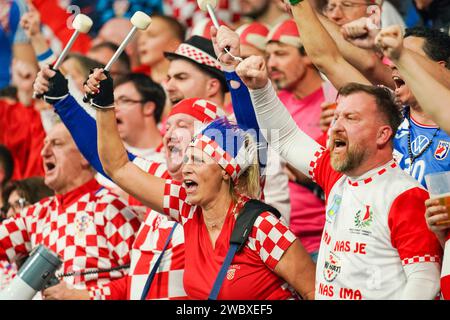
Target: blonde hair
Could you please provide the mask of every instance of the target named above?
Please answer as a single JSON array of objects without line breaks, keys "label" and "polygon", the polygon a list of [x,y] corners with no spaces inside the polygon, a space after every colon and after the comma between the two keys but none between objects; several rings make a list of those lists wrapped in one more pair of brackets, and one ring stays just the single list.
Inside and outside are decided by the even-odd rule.
[{"label": "blonde hair", "polygon": [[259,199],[261,195],[260,175],[260,171],[257,152],[256,143],[253,138],[250,134],[246,133],[245,136],[245,148],[254,148],[256,152],[252,164],[240,175],[238,179],[238,183],[235,185],[233,181],[230,178],[230,188],[229,190],[234,202],[237,201],[238,194],[242,194],[250,198],[255,199]]}]

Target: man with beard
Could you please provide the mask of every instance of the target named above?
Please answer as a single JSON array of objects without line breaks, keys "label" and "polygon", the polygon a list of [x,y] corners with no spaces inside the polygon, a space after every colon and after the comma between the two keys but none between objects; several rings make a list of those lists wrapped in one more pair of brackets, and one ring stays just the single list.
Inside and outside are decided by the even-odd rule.
[{"label": "man with beard", "polygon": [[274,26],[279,23],[289,18],[289,15],[285,12],[283,7],[282,0],[240,0],[239,2],[241,10],[241,13],[243,16],[255,21],[262,23],[268,26]]},{"label": "man with beard", "polygon": [[[270,79],[275,83],[279,97],[299,127],[312,138],[316,140],[323,135],[319,124],[321,109],[321,105],[325,100],[323,87],[325,83],[307,55],[301,41],[295,22],[288,19],[272,29],[267,38],[268,42],[266,47],[267,63]],[[310,179],[297,172],[295,180],[291,180],[289,184],[291,203],[291,216],[290,227],[313,258],[317,258],[324,221],[324,205],[322,200],[313,193],[315,187]]]},{"label": "man with beard", "polygon": [[[409,173],[425,186],[424,176],[428,173],[449,170],[449,163],[447,159],[450,137],[436,126],[429,116],[422,111],[398,72],[394,69],[391,77],[395,83],[397,101],[404,105],[408,105],[406,119],[399,128],[394,140],[394,155],[398,162],[400,167]],[[320,59],[315,61],[321,70],[338,89],[350,82],[355,82],[365,84],[371,84],[368,79],[344,59],[326,32],[320,32],[320,22],[305,2],[293,7],[294,15],[299,26],[307,34],[313,30],[323,36],[321,46],[311,37],[303,37],[307,52],[314,51],[317,58],[320,54]],[[421,28],[408,31],[405,40],[405,47],[418,54],[426,60],[433,60],[447,67],[450,54],[449,45],[449,37],[442,33]],[[361,36],[366,41],[374,46],[373,33],[367,32]],[[418,60],[420,64],[425,63]]]},{"label": "man with beard", "polygon": [[277,96],[268,78],[264,60],[259,57],[251,57],[239,64],[236,71],[249,88],[259,125],[263,128],[277,128],[277,141],[272,141],[272,135],[265,135],[269,142],[290,164],[310,177],[324,189],[327,201],[326,220],[316,270],[316,299],[433,299],[438,292],[441,251],[438,241],[427,228],[424,217],[425,208],[424,202],[428,194],[418,182],[403,172],[396,164],[392,157],[393,137],[400,122],[400,115],[389,91],[383,88],[352,83],[340,88],[334,124],[331,129],[330,149],[325,149],[299,129]]}]

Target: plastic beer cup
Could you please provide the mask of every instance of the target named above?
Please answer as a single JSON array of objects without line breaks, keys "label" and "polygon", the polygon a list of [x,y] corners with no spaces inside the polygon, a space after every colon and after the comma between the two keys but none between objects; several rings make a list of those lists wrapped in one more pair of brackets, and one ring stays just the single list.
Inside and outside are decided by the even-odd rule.
[{"label": "plastic beer cup", "polygon": [[[434,199],[439,200],[440,205],[447,207],[447,212],[450,213],[450,171],[446,171],[448,172],[443,172],[428,174],[425,178],[428,190],[430,195],[430,199]],[[435,224],[440,225],[450,223],[450,220],[444,220]]]}]

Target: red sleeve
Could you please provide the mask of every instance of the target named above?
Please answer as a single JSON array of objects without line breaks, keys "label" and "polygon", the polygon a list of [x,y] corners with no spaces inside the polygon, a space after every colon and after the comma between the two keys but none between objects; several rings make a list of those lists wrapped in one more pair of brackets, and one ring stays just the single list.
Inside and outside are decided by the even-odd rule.
[{"label": "red sleeve", "polygon": [[[67,21],[71,18],[73,14],[68,12],[58,5],[58,0],[32,0],[33,4],[40,13],[41,15],[41,22],[49,27],[57,38],[62,42],[62,48],[66,45],[73,33],[73,29],[69,29],[67,26]],[[71,50],[72,51],[76,51],[84,54],[88,51],[91,45],[91,38],[86,34],[80,33]]]},{"label": "red sleeve", "polygon": [[28,151],[28,157],[25,161],[26,161],[25,171],[23,173],[23,177],[26,178],[34,176],[44,176],[43,162],[41,155],[41,151],[43,148],[44,140],[46,135],[42,125],[42,123],[40,115],[33,107],[29,107],[27,111],[30,113],[30,122],[26,125],[30,127],[30,148]]},{"label": "red sleeve", "polygon": [[315,159],[312,160],[310,164],[310,169],[309,173],[314,182],[316,182],[324,191],[327,199],[331,190],[334,185],[343,175],[343,174],[336,171],[331,167],[330,151],[327,149],[320,150],[315,153]]},{"label": "red sleeve", "polygon": [[427,227],[424,215],[426,210],[425,206],[425,202],[429,197],[428,192],[420,188],[414,188],[406,191],[399,195],[394,201],[390,209],[388,219],[388,223],[391,233],[391,243],[398,251],[403,265],[421,262],[439,262],[442,255],[442,249],[436,237]]},{"label": "red sleeve", "polygon": [[450,300],[450,231],[447,235],[447,239],[445,243],[445,244],[442,267],[440,284],[441,286],[441,291],[442,295],[445,300]]},{"label": "red sleeve", "polygon": [[324,132],[321,136],[316,139],[316,142],[320,144],[322,147],[326,147],[326,143],[328,138],[328,136],[327,132]]}]

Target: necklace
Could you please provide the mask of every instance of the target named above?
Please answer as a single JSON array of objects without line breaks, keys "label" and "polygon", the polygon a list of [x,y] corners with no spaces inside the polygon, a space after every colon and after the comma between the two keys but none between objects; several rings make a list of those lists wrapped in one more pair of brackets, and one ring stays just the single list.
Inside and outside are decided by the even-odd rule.
[{"label": "necklace", "polygon": [[229,208],[227,214],[223,217],[217,220],[212,222],[208,222],[204,221],[204,222],[208,229],[213,228],[217,228],[222,225],[223,225],[224,222],[229,215],[234,215],[239,205],[242,201],[240,196],[239,199],[233,206]]},{"label": "necklace", "polygon": [[438,127],[435,131],[433,135],[426,146],[424,147],[420,153],[414,156],[412,152],[411,143],[411,122],[410,124],[411,119],[412,118],[408,117],[408,129],[407,133],[408,143],[408,152],[411,163],[410,165],[412,166],[415,160],[421,156],[431,145],[434,139],[440,130],[440,127]]}]

